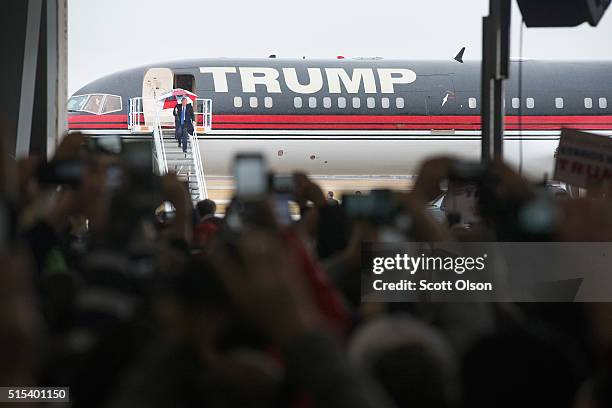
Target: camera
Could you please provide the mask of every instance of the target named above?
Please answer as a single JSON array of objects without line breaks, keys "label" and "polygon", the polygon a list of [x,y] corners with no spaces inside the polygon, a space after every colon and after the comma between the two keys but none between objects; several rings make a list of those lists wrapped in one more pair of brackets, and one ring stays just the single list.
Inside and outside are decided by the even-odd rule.
[{"label": "camera", "polygon": [[398,208],[391,191],[384,189],[373,190],[368,194],[348,194],[343,196],[342,203],[345,215],[350,219],[355,219],[372,221],[378,223],[383,223],[390,222],[397,213]]}]

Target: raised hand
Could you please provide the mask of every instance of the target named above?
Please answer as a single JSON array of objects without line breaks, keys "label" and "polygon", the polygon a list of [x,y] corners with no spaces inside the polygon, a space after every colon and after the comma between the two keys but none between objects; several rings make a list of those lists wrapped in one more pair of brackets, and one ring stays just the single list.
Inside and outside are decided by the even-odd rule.
[{"label": "raised hand", "polygon": [[224,245],[220,244],[212,252],[212,259],[217,276],[227,289],[239,309],[269,335],[275,341],[280,344],[285,344],[294,338],[317,326],[320,320],[307,283],[296,265],[291,253],[279,238],[271,233],[253,230],[243,233],[236,244],[237,254],[231,254]]}]

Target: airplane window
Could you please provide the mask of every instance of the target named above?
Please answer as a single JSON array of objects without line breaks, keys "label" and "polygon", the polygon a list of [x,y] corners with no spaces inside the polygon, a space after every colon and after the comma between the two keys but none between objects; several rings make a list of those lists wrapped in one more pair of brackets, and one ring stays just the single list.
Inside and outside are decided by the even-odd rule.
[{"label": "airplane window", "polygon": [[91,113],[98,114],[100,111],[101,106],[104,95],[100,94],[92,94],[82,109],[84,111]]},{"label": "airplane window", "polygon": [[326,108],[331,108],[331,98],[329,97],[324,97],[323,100],[323,106]]},{"label": "airplane window", "polygon": [[402,98],[396,98],[396,107],[399,109],[403,109],[404,107],[404,99]]},{"label": "airplane window", "polygon": [[584,104],[585,108],[590,109],[591,109],[593,105],[592,100],[591,98],[585,98],[584,100]]},{"label": "airplane window", "polygon": [[81,110],[87,99],[89,95],[77,95],[79,96],[74,96],[69,99],[67,106],[67,110],[70,112],[75,112]]},{"label": "airplane window", "polygon": [[267,108],[272,108],[273,104],[273,101],[271,97],[265,97],[264,100],[264,106]]},{"label": "airplane window", "polygon": [[294,97],[294,107],[297,108],[302,108],[302,98],[300,97]]},{"label": "airplane window", "polygon": [[530,98],[526,98],[526,104],[527,108],[531,109],[534,108],[535,105],[534,98],[528,97]]},{"label": "airplane window", "polygon": [[240,97],[234,97],[234,107],[237,108],[241,108],[242,106],[242,98]]},{"label": "airplane window", "polygon": [[309,97],[308,103],[310,108],[316,108],[317,106],[317,101],[315,97]]},{"label": "airplane window", "polygon": [[474,109],[476,108],[477,104],[476,98],[472,97],[471,97],[469,98],[468,99],[468,104],[469,108]]},{"label": "airplane window", "polygon": [[517,109],[520,107],[520,102],[519,98],[512,98],[512,108]]},{"label": "airplane window", "polygon": [[367,100],[367,106],[370,110],[371,109],[375,107],[375,99],[372,97],[368,97]]},{"label": "airplane window", "polygon": [[249,103],[251,108],[257,108],[258,104],[258,100],[257,97],[250,97],[250,99]]},{"label": "airplane window", "polygon": [[381,99],[381,105],[384,109],[388,109],[390,105],[389,98],[384,97],[384,98]]},{"label": "airplane window", "polygon": [[604,97],[600,97],[599,100],[599,108],[603,109],[607,108],[607,98]]},{"label": "airplane window", "polygon": [[106,95],[106,99],[104,103],[104,107],[102,113],[106,114],[107,113],[115,112],[123,110],[122,109],[122,100],[120,96],[114,95]]},{"label": "airplane window", "polygon": [[564,101],[563,98],[560,97],[556,97],[555,100],[555,105],[557,109],[562,109],[564,105]]},{"label": "airplane window", "polygon": [[343,97],[339,97],[338,100],[338,107],[342,109],[346,108],[346,99]]},{"label": "airplane window", "polygon": [[353,109],[354,108],[360,108],[360,98],[357,97],[353,97],[352,102]]}]

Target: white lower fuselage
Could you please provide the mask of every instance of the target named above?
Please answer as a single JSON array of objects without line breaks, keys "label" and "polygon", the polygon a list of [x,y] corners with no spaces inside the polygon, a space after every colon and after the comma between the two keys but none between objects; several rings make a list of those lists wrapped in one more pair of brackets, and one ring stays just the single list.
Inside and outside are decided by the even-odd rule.
[{"label": "white lower fuselage", "polygon": [[[481,152],[480,131],[428,132],[397,131],[392,133],[381,131],[344,132],[310,131],[306,133],[302,131],[249,131],[241,132],[217,130],[197,138],[206,175],[231,175],[232,159],[237,152],[262,152],[272,170],[282,173],[300,171],[319,176],[383,176],[416,175],[423,159],[443,155],[472,160],[479,160]],[[504,142],[504,159],[517,168],[521,165],[525,175],[538,179],[552,176],[554,161],[554,153],[559,141],[559,131],[543,131],[529,132],[507,131]]]}]

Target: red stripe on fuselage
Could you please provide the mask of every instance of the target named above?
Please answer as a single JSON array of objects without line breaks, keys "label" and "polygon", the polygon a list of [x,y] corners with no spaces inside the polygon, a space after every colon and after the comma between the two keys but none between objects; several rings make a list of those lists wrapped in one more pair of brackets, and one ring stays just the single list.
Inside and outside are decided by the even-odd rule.
[{"label": "red stripe on fuselage", "polygon": [[[454,124],[480,124],[480,115],[441,115],[437,116],[419,115],[303,115],[237,115],[213,114],[213,123],[371,123],[389,123],[396,124],[400,123],[423,124],[439,123]],[[578,115],[572,116],[566,115],[564,116],[506,116],[506,123],[519,123],[519,117],[522,123],[554,124],[599,123],[612,124],[612,115],[594,116]]]},{"label": "red stripe on fuselage", "polygon": [[[254,115],[239,115],[213,114],[213,128],[222,129],[319,129],[408,130],[437,130],[480,130],[480,116],[474,115],[446,115],[442,116],[408,115]],[[612,129],[612,115],[565,115],[561,116],[506,116],[505,128],[509,130],[523,129],[528,130],[557,130],[563,127],[596,130],[603,130]],[[127,129],[127,115],[69,115],[69,127],[75,129],[106,128]],[[144,118],[140,117],[143,124]]]},{"label": "red stripe on fuselage", "polygon": [[69,123],[69,129],[127,129],[128,127],[127,123],[97,123],[81,124]]},{"label": "red stripe on fuselage", "polygon": [[[426,131],[433,130],[480,130],[481,126],[479,125],[435,124],[427,126],[420,124],[294,124],[290,123],[278,124],[254,124],[236,123],[232,124],[216,123],[213,122],[213,129],[295,129],[338,130],[342,129],[365,130],[422,130]],[[612,123],[601,125],[586,125],[578,124],[556,125],[543,124],[537,125],[506,125],[505,130],[558,130],[562,128],[569,128],[587,130],[612,130]]]},{"label": "red stripe on fuselage", "polygon": [[103,122],[118,122],[127,123],[127,114],[120,114],[98,115],[75,115],[73,114],[68,116],[68,123],[80,123]]}]

